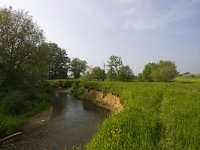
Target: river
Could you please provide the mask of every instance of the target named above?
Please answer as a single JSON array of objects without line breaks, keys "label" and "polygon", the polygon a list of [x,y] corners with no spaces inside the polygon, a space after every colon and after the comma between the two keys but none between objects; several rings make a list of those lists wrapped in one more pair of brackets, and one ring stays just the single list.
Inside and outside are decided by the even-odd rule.
[{"label": "river", "polygon": [[79,99],[75,98],[69,94],[65,93],[56,93],[54,100],[54,104],[52,108],[51,118],[47,123],[42,126],[26,131],[20,139],[7,145],[1,148],[9,150],[58,150],[72,149],[73,146],[78,147],[82,147],[90,141],[92,137],[101,125],[110,112],[93,104]]}]

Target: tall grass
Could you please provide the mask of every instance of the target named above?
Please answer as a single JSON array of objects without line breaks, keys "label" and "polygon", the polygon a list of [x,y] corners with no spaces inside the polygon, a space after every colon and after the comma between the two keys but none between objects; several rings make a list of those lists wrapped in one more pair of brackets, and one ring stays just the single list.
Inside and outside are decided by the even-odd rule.
[{"label": "tall grass", "polygon": [[2,88],[0,94],[0,138],[2,138],[8,135],[21,130],[22,127],[26,120],[31,116],[39,112],[40,111],[45,109],[52,105],[52,93],[51,88],[47,85],[42,85],[38,86],[34,87],[36,88],[19,89],[15,90],[6,88]]},{"label": "tall grass", "polygon": [[135,150],[151,149],[155,150],[160,149],[174,149],[178,150],[191,149],[198,149],[200,145],[200,84],[196,83],[143,83],[137,82],[133,83],[113,82],[84,82],[82,86],[88,88],[111,92],[119,96],[124,104],[124,108],[119,114],[113,114],[107,119],[88,145],[87,144],[87,149],[92,150],[112,150],[137,149]]}]

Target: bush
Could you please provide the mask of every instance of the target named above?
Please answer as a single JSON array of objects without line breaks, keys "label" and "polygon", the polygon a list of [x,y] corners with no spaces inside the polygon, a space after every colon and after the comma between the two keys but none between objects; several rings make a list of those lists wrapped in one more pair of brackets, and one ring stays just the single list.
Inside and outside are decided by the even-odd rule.
[{"label": "bush", "polygon": [[7,114],[14,115],[18,115],[23,113],[27,111],[28,107],[28,105],[24,100],[24,94],[19,91],[11,91],[13,92],[9,92],[3,99],[1,103],[2,103],[2,107],[5,113]]},{"label": "bush", "polygon": [[170,61],[162,61],[162,60],[158,63],[149,63],[146,65],[145,66],[144,71],[143,69],[142,77],[144,81],[148,81],[148,82],[152,81],[161,82],[167,82],[169,81],[178,75],[178,72],[177,72],[175,63]]},{"label": "bush", "polygon": [[74,82],[72,86],[72,90],[71,91],[74,95],[75,96],[80,96],[83,92],[84,88],[84,84],[80,82]]}]

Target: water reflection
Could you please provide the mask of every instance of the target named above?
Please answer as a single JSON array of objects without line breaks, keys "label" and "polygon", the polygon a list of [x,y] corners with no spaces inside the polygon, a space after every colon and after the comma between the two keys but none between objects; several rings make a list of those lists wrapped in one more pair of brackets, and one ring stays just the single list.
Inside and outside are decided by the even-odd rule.
[{"label": "water reflection", "polygon": [[64,93],[56,93],[55,96],[54,104],[53,106],[51,120],[45,125],[34,130],[34,132],[31,131],[23,136],[23,139],[6,148],[6,149],[19,150],[42,150],[46,149],[51,150],[61,150],[65,148],[70,149],[73,145],[77,146],[84,145],[89,142],[93,135],[102,123],[105,118],[109,112],[88,102],[82,101],[71,96],[71,95]]}]

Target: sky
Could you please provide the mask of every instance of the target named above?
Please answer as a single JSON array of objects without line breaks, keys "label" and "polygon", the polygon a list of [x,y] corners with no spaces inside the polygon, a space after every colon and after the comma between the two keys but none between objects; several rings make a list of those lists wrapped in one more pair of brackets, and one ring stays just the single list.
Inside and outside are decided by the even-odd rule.
[{"label": "sky", "polygon": [[11,6],[15,9],[22,9],[29,12],[33,19],[43,30],[47,41],[57,43],[61,48],[65,49],[70,58],[78,57],[78,58],[86,60],[90,66],[102,66],[107,63],[109,56],[113,55],[120,56],[124,63],[125,64],[130,66],[135,74],[141,73],[145,65],[150,62],[159,62],[159,60],[170,60],[175,62],[177,66],[177,70],[181,73],[187,72],[196,73],[200,73],[200,0],[31,0],[0,0],[0,7],[6,7]]}]

